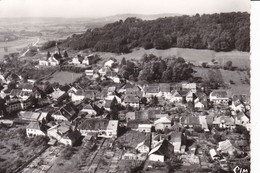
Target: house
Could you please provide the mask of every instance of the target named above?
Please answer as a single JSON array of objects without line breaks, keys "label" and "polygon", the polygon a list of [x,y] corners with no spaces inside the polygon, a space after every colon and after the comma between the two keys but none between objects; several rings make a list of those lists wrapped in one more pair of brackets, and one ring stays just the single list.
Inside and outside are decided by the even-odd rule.
[{"label": "house", "polygon": [[194,93],[190,90],[186,95],[185,98],[187,103],[188,102],[193,102],[194,97]]},{"label": "house", "polygon": [[185,127],[193,128],[196,127],[202,127],[202,126],[201,124],[198,116],[188,116],[186,117],[184,116],[180,118],[180,123]]},{"label": "house", "polygon": [[217,153],[215,149],[210,149],[209,152],[210,155],[212,160],[216,160],[220,159],[220,157]]},{"label": "house", "polygon": [[236,125],[240,125],[246,127],[248,131],[249,129],[250,131],[250,120],[243,112],[239,112],[235,117],[235,123]]},{"label": "house", "polygon": [[52,99],[57,100],[59,99],[57,98],[60,98],[64,93],[65,95],[65,91],[60,90],[60,88],[54,89],[54,92],[51,93],[50,96]]},{"label": "house", "polygon": [[122,103],[122,102],[121,98],[114,94],[110,94],[112,95],[107,95],[109,96],[105,97],[105,100],[112,100],[116,99],[117,103]]},{"label": "house", "polygon": [[116,87],[114,86],[110,87],[108,87],[107,91],[107,95],[115,95],[116,93]]},{"label": "house", "polygon": [[135,120],[135,112],[127,112],[125,118],[127,122],[131,120]]},{"label": "house", "polygon": [[91,57],[93,56],[91,55],[87,56],[85,56],[82,62],[82,64],[87,65],[91,65],[90,58]]},{"label": "house", "polygon": [[97,112],[91,104],[86,104],[80,111],[80,113],[86,113],[91,116],[96,116],[97,114]]},{"label": "house", "polygon": [[163,117],[155,121],[154,122],[155,130],[158,131],[159,130],[164,131],[166,127],[167,128],[169,129],[171,126],[171,120],[167,117]]},{"label": "house", "polygon": [[180,153],[181,151],[181,146],[185,145],[186,141],[184,135],[180,132],[170,132],[168,135],[168,140],[174,147],[174,152],[176,153]]},{"label": "house", "polygon": [[152,124],[138,124],[138,131],[142,132],[149,133],[151,132]]},{"label": "house", "polygon": [[159,85],[155,84],[157,85],[145,85],[143,88],[144,92],[143,90],[143,97],[147,97],[149,98],[153,96],[159,97],[159,94],[160,90]]},{"label": "house", "polygon": [[222,152],[220,153],[225,153],[231,155],[229,156],[233,156],[236,149],[235,148],[231,143],[230,140],[227,139],[227,140],[219,142],[218,145],[218,150]]},{"label": "house", "polygon": [[105,119],[99,119],[96,118],[92,119],[86,119],[81,123],[79,124],[77,128],[80,132],[82,136],[86,136],[90,133],[93,134],[93,133],[97,134],[101,131],[106,130],[108,125],[109,120]]},{"label": "house", "polygon": [[77,141],[81,136],[80,132],[78,131],[69,131],[69,132],[64,134],[58,142],[59,142],[67,146],[71,146],[75,145],[75,144]]},{"label": "house", "polygon": [[47,134],[51,139],[55,139],[60,143],[65,144],[63,145],[73,146],[80,137],[80,133],[77,130],[73,131],[71,130],[69,125],[65,123],[61,123],[63,124],[58,124],[54,126],[47,130]]},{"label": "house", "polygon": [[208,132],[209,131],[208,127],[207,118],[206,116],[199,116],[199,121],[201,125],[201,127],[203,130]]},{"label": "house", "polygon": [[177,90],[175,90],[174,93],[173,92],[171,99],[170,97],[170,102],[177,103],[182,103],[183,99],[183,98]]},{"label": "house", "polygon": [[94,100],[95,98],[95,92],[92,90],[84,90],[86,91],[82,90],[78,90],[74,93],[71,93],[71,98],[73,102],[78,102],[84,100],[86,98],[91,99],[89,100]]},{"label": "house", "polygon": [[13,81],[21,81],[22,77],[14,73],[8,73],[8,76],[7,74],[6,79],[7,83],[9,83]]},{"label": "house", "polygon": [[228,105],[229,101],[228,93],[225,91],[220,90],[216,90],[211,92],[209,97],[210,101],[217,105],[221,104],[226,105]]},{"label": "house", "polygon": [[120,79],[117,74],[116,72],[112,71],[107,71],[105,75],[108,79],[110,79],[115,83],[120,83]]},{"label": "house", "polygon": [[29,122],[38,122],[41,113],[39,112],[24,111],[20,111],[18,115],[19,119]]},{"label": "house", "polygon": [[111,59],[109,60],[104,63],[104,67],[110,67],[110,69],[115,62],[115,61]]},{"label": "house", "polygon": [[26,83],[24,84],[20,84],[19,88],[23,89],[21,90],[27,92],[32,92],[34,87],[32,84]]},{"label": "house", "polygon": [[49,64],[48,60],[45,60],[48,58],[45,57],[44,59],[40,59],[39,62],[39,66],[48,66]]},{"label": "house", "polygon": [[136,148],[135,149],[141,153],[143,153],[148,154],[150,150],[151,142],[150,135],[148,135],[145,140],[138,144]]},{"label": "house", "polygon": [[85,70],[85,72],[86,76],[91,77],[94,75],[94,70]]},{"label": "house", "polygon": [[46,130],[39,122],[30,122],[30,123],[26,128],[26,133],[27,137],[41,136],[45,136]]},{"label": "house", "polygon": [[68,104],[62,107],[58,110],[56,111],[51,115],[55,120],[60,121],[71,121],[75,118],[76,114],[76,111],[74,107],[71,103],[68,103]]},{"label": "house", "polygon": [[147,126],[147,128],[150,123],[150,125],[152,124],[151,121],[147,120],[140,119],[137,119],[133,120],[129,120],[127,124],[127,128],[133,130],[138,131],[143,130],[140,128],[140,124],[142,126]]},{"label": "house", "polygon": [[26,100],[30,97],[31,93],[32,92],[22,91],[22,89],[12,89],[10,93],[10,98],[18,98],[24,101],[25,100]]},{"label": "house", "polygon": [[196,83],[186,83],[182,84],[182,90],[187,90],[193,92],[191,93],[196,93]]},{"label": "house", "polygon": [[205,93],[201,92],[197,92],[197,93],[193,95],[194,99],[194,108],[203,109],[207,107],[208,105],[207,97]]},{"label": "house", "polygon": [[100,130],[98,134],[98,137],[111,138],[117,138],[118,130],[118,120],[109,120],[106,130]]},{"label": "house", "polygon": [[166,99],[171,99],[172,95],[171,93],[170,84],[166,83],[160,83],[159,86],[159,91],[158,96],[161,97],[165,98]]},{"label": "house", "polygon": [[112,108],[117,104],[117,100],[115,98],[112,100],[105,100],[104,110],[105,109],[107,111],[111,111]]},{"label": "house", "polygon": [[88,135],[84,137],[82,141],[84,147],[86,147],[91,150],[92,149],[96,146],[97,142],[94,136],[92,135]]},{"label": "house", "polygon": [[6,102],[6,111],[9,113],[17,111],[24,110],[31,106],[32,104],[30,100],[22,101],[17,100],[14,100]]},{"label": "house", "polygon": [[[142,97],[142,92],[138,86],[133,86],[128,88],[126,85],[127,89],[126,87],[124,93],[127,95],[131,95],[135,96]],[[127,86],[132,86],[130,84]]]},{"label": "house", "polygon": [[149,160],[152,161],[156,161],[163,162],[170,158],[173,155],[174,151],[174,146],[167,140],[163,140],[163,141],[158,143],[154,148],[152,148],[148,155],[149,155]]},{"label": "house", "polygon": [[78,56],[75,56],[72,60],[72,62],[71,63],[75,65],[77,65],[81,64],[81,63],[78,58]]},{"label": "house", "polygon": [[139,103],[139,98],[136,96],[131,95],[127,95],[124,97],[123,104],[125,106],[127,106],[128,105],[135,108],[139,108],[140,104]]},{"label": "house", "polygon": [[59,61],[53,56],[52,56],[48,58],[48,62],[49,66],[55,66],[59,65]]},{"label": "house", "polygon": [[220,116],[215,118],[214,117],[213,125],[219,127],[219,128],[228,129],[234,129],[235,127],[235,121],[233,117],[225,116]]},{"label": "house", "polygon": [[70,97],[72,97],[72,94],[77,92],[79,90],[84,90],[78,85],[74,85],[76,86],[72,86],[67,92]]}]

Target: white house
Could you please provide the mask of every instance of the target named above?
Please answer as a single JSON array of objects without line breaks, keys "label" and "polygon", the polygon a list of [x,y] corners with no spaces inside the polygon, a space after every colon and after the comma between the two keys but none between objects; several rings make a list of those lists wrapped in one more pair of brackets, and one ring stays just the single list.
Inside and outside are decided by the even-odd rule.
[{"label": "white house", "polygon": [[138,124],[138,131],[142,132],[149,133],[151,132],[152,124]]},{"label": "white house", "polygon": [[107,61],[106,61],[104,65],[104,67],[112,67],[112,66],[115,62],[115,61],[111,59]]},{"label": "white house", "polygon": [[163,117],[155,121],[154,122],[155,130],[158,131],[156,130],[160,130],[164,131],[166,127],[167,128],[170,128],[171,126],[171,120],[167,117]]},{"label": "white house", "polygon": [[61,88],[58,88],[53,91],[55,92],[53,92],[49,95],[53,98],[52,99],[56,100],[60,97],[66,92],[59,89]]},{"label": "white house", "polygon": [[209,97],[210,101],[214,103],[215,104],[223,104],[227,105],[229,101],[228,93],[226,91],[216,90],[211,92]]},{"label": "white house", "polygon": [[46,60],[42,60],[44,59],[40,60],[39,61],[39,65],[42,66],[48,66],[49,64],[50,63]]},{"label": "white house", "polygon": [[94,70],[85,70],[86,77],[87,76],[88,76],[92,77],[94,74]]},{"label": "white house", "polygon": [[119,124],[118,120],[109,120],[106,130],[100,130],[98,134],[98,137],[111,138],[117,138],[118,128],[118,124]]},{"label": "white house", "polygon": [[77,65],[81,64],[77,56],[72,59],[72,64]]},{"label": "white house", "polygon": [[188,90],[192,92],[192,93],[196,93],[196,83],[186,83],[182,84],[182,90]]},{"label": "white house", "polygon": [[55,66],[59,65],[59,61],[54,57],[53,56],[49,58],[48,59],[49,66]]},{"label": "white house", "polygon": [[26,127],[26,131],[27,137],[41,136],[45,136],[45,134],[42,127],[41,128],[39,122],[30,122],[30,124]]},{"label": "white house", "polygon": [[171,100],[170,98],[170,102],[179,103],[181,103],[183,99],[183,97],[179,94],[177,90],[172,94]]},{"label": "white house", "polygon": [[136,96],[131,95],[127,95],[127,97],[126,95],[123,101],[123,105],[126,106],[128,105],[135,108],[139,108],[140,104],[139,103],[139,98]]},{"label": "white house", "polygon": [[201,103],[197,97],[194,101],[194,108],[198,108],[201,109],[205,107],[205,106],[202,102]]}]

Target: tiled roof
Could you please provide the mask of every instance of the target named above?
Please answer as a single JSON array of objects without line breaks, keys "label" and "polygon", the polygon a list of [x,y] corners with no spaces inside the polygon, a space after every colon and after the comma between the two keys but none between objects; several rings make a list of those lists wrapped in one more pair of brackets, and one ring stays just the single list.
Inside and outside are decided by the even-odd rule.
[{"label": "tiled roof", "polygon": [[27,128],[32,129],[42,130],[40,128],[40,126],[38,122],[30,122],[28,126],[27,127]]},{"label": "tiled roof", "polygon": [[139,103],[139,98],[136,96],[131,95],[127,95],[126,97],[125,95],[124,102],[127,103]]},{"label": "tiled roof", "polygon": [[78,127],[78,129],[83,130],[105,130],[107,128],[108,122],[110,120],[104,119],[86,119],[85,121],[81,123]]},{"label": "tiled roof", "polygon": [[211,96],[214,96],[218,98],[227,98],[228,96],[228,95],[227,91],[223,91],[217,90],[215,92],[214,90],[211,94]]}]

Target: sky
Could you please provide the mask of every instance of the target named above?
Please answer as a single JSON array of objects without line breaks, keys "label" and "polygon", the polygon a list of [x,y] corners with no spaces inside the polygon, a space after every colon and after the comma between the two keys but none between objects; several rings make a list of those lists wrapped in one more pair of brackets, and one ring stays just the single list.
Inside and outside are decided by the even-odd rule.
[{"label": "sky", "polygon": [[238,11],[245,11],[250,12],[250,0],[0,0],[0,18],[17,17],[67,17],[71,18],[82,17],[92,18],[110,16],[118,14],[132,13],[139,14],[149,14],[172,13],[176,13],[183,14],[192,15],[197,13],[202,14]]}]

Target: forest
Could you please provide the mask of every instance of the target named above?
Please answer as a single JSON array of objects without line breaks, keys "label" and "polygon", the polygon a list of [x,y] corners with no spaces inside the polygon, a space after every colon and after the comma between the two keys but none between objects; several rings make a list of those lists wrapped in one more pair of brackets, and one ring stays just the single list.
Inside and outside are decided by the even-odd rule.
[{"label": "forest", "polygon": [[63,46],[72,48],[78,50],[89,48],[95,51],[121,53],[129,53],[134,48],[142,47],[145,49],[149,49],[153,48],[158,49],[166,49],[174,47],[181,48],[208,49],[218,51],[228,51],[237,50],[246,52],[250,52],[250,14],[246,12],[232,12],[230,13],[208,14],[189,16],[187,15],[171,17],[159,18],[155,20],[143,20],[136,18],[128,18],[124,21],[121,20],[113,23],[107,24],[103,28],[88,29],[84,34],[75,34],[62,42]]}]

